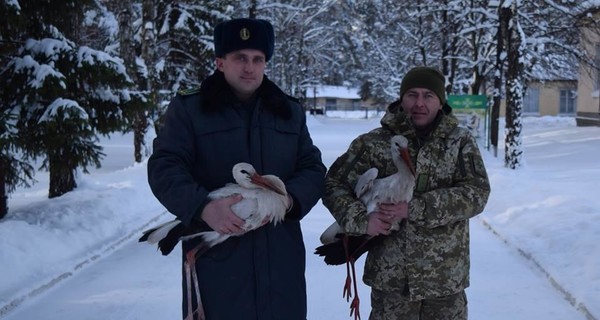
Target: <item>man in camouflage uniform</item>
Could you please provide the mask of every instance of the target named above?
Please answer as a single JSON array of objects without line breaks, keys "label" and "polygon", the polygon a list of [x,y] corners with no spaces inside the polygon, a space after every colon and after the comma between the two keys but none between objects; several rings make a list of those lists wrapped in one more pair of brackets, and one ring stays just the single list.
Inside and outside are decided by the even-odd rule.
[{"label": "man in camouflage uniform", "polygon": [[[469,286],[469,219],[483,211],[489,195],[490,187],[485,167],[476,142],[467,129],[460,127],[446,102],[444,78],[440,71],[427,67],[417,67],[408,72],[401,83],[400,100],[390,105],[378,128],[356,138],[347,151],[334,162],[326,177],[326,190],[322,201],[345,231],[354,234],[385,235],[385,239],[369,250],[365,266],[363,281],[372,288],[370,320],[389,319],[415,319],[424,320],[467,319],[467,302],[464,289]],[[408,138],[411,158],[416,165],[416,183],[413,198],[408,203],[380,204],[377,212],[367,215],[365,206],[355,197],[353,190],[359,176],[372,166],[378,168],[380,178],[397,172],[390,155],[390,138],[398,133]],[[400,230],[389,232],[390,225],[400,220]]]}]

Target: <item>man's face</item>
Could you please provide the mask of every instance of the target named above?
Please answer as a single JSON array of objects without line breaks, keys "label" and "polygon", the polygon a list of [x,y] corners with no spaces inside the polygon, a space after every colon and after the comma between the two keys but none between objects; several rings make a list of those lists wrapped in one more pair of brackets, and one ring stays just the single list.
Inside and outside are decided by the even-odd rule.
[{"label": "man's face", "polygon": [[442,105],[438,96],[431,90],[423,88],[411,88],[406,91],[402,98],[401,105],[405,113],[412,119],[413,125],[417,128],[422,128],[427,126],[433,122],[437,115],[438,111],[442,109]]},{"label": "man's face", "polygon": [[262,51],[253,49],[241,49],[243,50],[234,51],[227,54],[222,58],[217,58],[217,68],[224,73],[225,79],[233,89],[237,97],[242,101],[251,97],[262,82],[266,65],[266,60],[265,55]]}]

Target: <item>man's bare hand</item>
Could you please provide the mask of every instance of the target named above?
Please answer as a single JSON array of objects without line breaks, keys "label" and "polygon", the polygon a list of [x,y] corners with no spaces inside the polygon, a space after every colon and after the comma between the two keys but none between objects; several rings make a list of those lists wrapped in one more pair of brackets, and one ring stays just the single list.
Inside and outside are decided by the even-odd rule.
[{"label": "man's bare hand", "polygon": [[369,220],[367,229],[367,233],[372,236],[375,236],[381,234],[388,235],[392,226],[403,219],[407,219],[409,211],[408,202],[404,201],[395,204],[391,203],[382,203],[378,205],[378,210],[369,214]]},{"label": "man's bare hand", "polygon": [[381,234],[386,235],[390,235],[390,230],[393,220],[393,218],[386,214],[376,211],[369,214],[368,217],[367,233],[371,236],[376,236]]},{"label": "man's bare hand", "polygon": [[293,205],[293,199],[290,194],[287,194],[286,211],[287,212],[289,212],[291,209]]},{"label": "man's bare hand", "polygon": [[400,220],[408,218],[409,210],[408,202],[404,201],[395,204],[391,203],[382,203],[378,205],[378,211],[387,215],[393,218],[394,222],[400,221]]},{"label": "man's bare hand", "polygon": [[231,206],[243,199],[242,195],[234,195],[229,197],[213,200],[208,203],[204,208],[201,214],[201,218],[214,230],[222,234],[235,234],[243,232],[242,226],[244,225],[244,220],[240,218],[231,210]]}]

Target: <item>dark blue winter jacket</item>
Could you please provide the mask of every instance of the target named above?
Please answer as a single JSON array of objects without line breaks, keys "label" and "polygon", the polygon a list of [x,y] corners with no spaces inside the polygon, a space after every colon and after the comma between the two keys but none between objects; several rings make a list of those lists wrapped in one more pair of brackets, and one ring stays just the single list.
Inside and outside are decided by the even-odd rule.
[{"label": "dark blue winter jacket", "polygon": [[[325,169],[320,151],[314,146],[306,126],[305,114],[297,101],[285,95],[278,87],[265,77],[251,106],[241,104],[232,93],[221,72],[217,71],[206,79],[198,92],[174,97],[164,117],[164,125],[154,142],[153,154],[148,162],[148,180],[154,194],[167,209],[186,224],[202,223],[199,216],[207,201],[206,197],[209,192],[233,181],[231,169],[237,162],[247,162],[253,165],[260,174],[273,174],[284,180],[288,193],[294,198],[294,205],[284,222],[275,226],[270,224],[238,237],[231,237],[227,241],[212,248],[198,259],[196,265],[200,286],[200,294],[208,320],[306,319],[305,251],[299,220],[307,214],[323,194]],[[184,252],[194,246],[194,240],[183,243]],[[185,295],[186,286],[183,282],[184,298],[184,315],[187,310]]]}]

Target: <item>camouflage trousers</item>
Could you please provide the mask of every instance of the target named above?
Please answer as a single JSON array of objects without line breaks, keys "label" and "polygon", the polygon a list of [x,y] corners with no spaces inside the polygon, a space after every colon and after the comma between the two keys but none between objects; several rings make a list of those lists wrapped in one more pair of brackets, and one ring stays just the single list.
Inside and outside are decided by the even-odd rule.
[{"label": "camouflage trousers", "polygon": [[458,293],[449,296],[413,301],[409,301],[407,296],[402,294],[401,292],[376,290],[372,288],[371,297],[371,305],[372,309],[368,320],[464,320],[468,319],[467,300],[464,290]]}]

